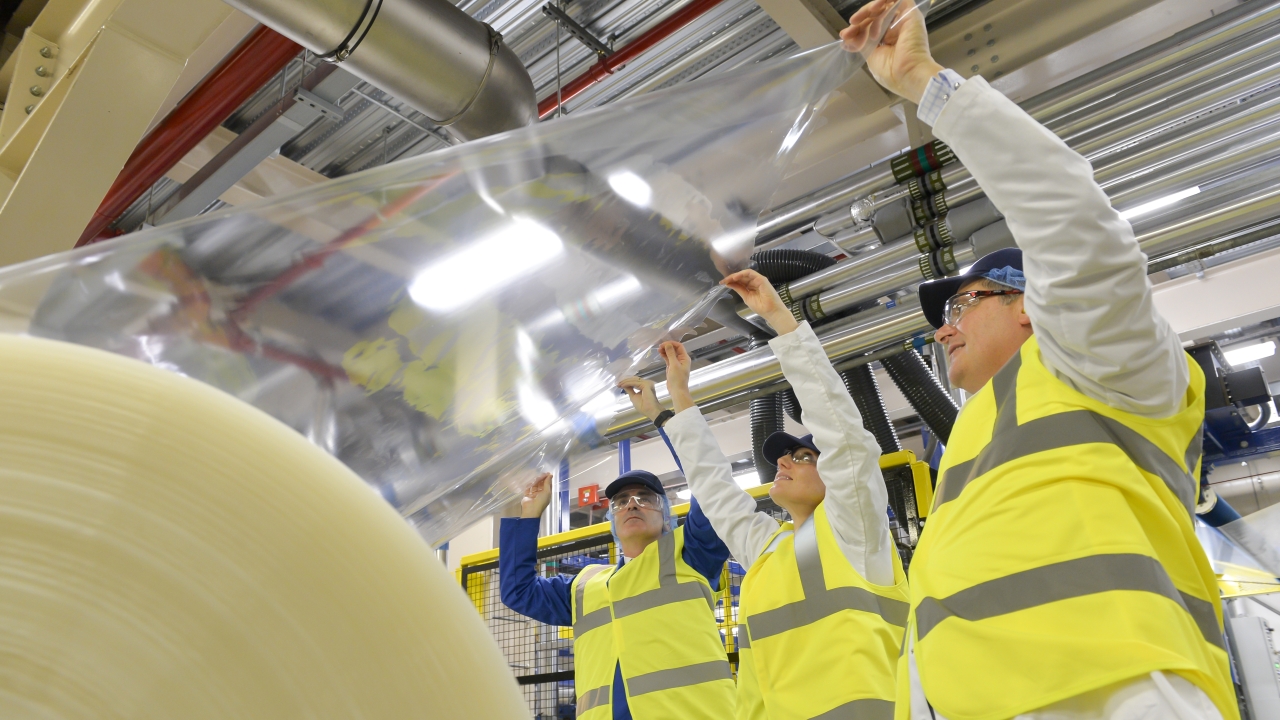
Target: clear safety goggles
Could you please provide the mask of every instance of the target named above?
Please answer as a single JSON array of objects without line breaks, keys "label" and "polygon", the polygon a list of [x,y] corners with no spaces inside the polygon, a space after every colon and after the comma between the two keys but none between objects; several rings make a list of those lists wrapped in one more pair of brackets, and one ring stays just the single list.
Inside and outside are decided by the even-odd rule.
[{"label": "clear safety goggles", "polygon": [[641,492],[636,494],[621,496],[616,496],[610,500],[610,507],[615,514],[625,510],[633,501],[639,509],[662,510],[663,506],[661,498],[656,493],[650,492]]},{"label": "clear safety goggles", "polygon": [[798,465],[813,465],[817,463],[818,456],[815,452],[807,448],[797,448],[786,454],[792,463]]},{"label": "clear safety goggles", "polygon": [[945,324],[956,327],[967,310],[977,305],[983,298],[995,296],[1023,294],[1023,291],[1015,289],[1007,289],[1005,290],[977,290],[958,293],[949,298],[945,303],[943,316]]}]

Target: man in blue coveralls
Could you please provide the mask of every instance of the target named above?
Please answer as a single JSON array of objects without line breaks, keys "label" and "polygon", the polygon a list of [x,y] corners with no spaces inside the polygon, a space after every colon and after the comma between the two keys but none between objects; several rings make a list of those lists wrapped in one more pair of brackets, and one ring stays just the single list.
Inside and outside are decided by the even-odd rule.
[{"label": "man in blue coveralls", "polygon": [[[539,577],[535,568],[539,518],[550,502],[550,474],[542,474],[527,488],[519,518],[504,518],[501,522],[499,564],[501,599],[510,609],[549,625],[574,626],[575,681],[578,720],[686,718],[726,719],[733,717],[735,690],[722,638],[716,624],[712,597],[729,552],[694,499],[684,525],[677,528],[664,488],[655,474],[635,469],[616,478],[604,491],[610,503],[609,520],[620,555],[617,566],[588,565],[575,576]],[[656,397],[632,398],[634,403],[657,403]]]}]

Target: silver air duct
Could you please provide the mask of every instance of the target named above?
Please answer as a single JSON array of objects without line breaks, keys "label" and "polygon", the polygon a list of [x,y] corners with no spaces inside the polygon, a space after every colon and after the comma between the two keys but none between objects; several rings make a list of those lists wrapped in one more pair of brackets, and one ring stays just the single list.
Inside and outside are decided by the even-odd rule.
[{"label": "silver air duct", "polygon": [[491,27],[470,17],[446,0],[225,0],[232,5],[326,59],[340,61],[350,72],[415,107],[462,140],[470,140],[526,126],[538,119],[533,83],[522,63]]}]

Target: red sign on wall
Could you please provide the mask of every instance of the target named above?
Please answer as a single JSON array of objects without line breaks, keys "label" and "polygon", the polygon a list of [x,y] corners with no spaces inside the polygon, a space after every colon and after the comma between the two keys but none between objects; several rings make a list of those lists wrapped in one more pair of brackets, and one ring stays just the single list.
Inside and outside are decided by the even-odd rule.
[{"label": "red sign on wall", "polygon": [[580,507],[584,507],[596,504],[598,501],[599,485],[584,486],[579,488],[578,497],[578,502]]}]

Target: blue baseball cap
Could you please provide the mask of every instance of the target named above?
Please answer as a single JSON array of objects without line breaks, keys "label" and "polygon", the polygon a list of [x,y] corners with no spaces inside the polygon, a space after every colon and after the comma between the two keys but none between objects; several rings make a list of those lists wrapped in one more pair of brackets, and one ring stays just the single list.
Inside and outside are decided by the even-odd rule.
[{"label": "blue baseball cap", "polygon": [[926,320],[935,328],[941,328],[944,323],[944,310],[946,302],[965,285],[975,280],[985,279],[1019,290],[1026,290],[1026,281],[1023,273],[1022,252],[1020,248],[1004,248],[990,253],[977,260],[965,273],[957,276],[921,283],[918,292],[920,301]]},{"label": "blue baseball cap", "polygon": [[772,463],[776,464],[778,458],[800,447],[808,448],[816,453],[820,452],[814,443],[812,434],[801,437],[796,437],[787,433],[779,431],[768,436],[762,446],[762,453],[765,459]]},{"label": "blue baseball cap", "polygon": [[606,487],[605,492],[606,498],[610,499],[624,488],[633,485],[641,485],[662,496],[666,495],[665,490],[657,476],[647,471],[641,470],[633,470],[619,476]]}]

